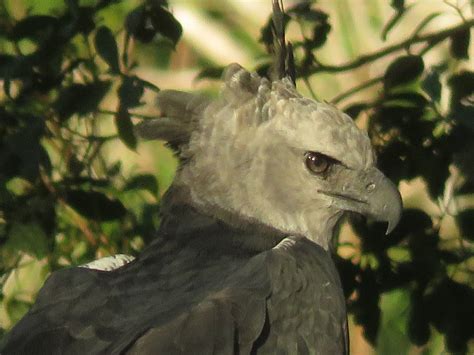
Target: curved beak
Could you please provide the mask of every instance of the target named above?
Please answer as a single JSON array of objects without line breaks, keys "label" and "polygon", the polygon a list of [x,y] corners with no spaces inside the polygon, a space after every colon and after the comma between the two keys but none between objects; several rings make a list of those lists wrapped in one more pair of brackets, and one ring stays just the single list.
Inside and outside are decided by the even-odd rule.
[{"label": "curved beak", "polygon": [[388,223],[386,234],[390,233],[396,226],[401,218],[402,210],[402,201],[401,196],[396,186],[381,172],[374,167],[364,171],[347,171],[347,175],[342,179],[347,182],[336,190],[328,191],[319,191],[325,194],[332,197],[334,205],[344,210],[356,212],[373,218],[378,221],[384,221]]}]

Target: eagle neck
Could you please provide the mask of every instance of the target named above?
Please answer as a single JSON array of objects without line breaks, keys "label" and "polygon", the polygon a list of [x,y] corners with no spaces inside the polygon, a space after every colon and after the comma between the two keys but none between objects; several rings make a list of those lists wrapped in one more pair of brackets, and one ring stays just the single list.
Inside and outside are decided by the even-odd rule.
[{"label": "eagle neck", "polygon": [[214,243],[221,248],[229,247],[251,252],[258,252],[268,250],[274,247],[288,235],[273,228],[231,213],[230,212],[208,207],[198,206],[190,199],[190,194],[186,191],[186,187],[171,186],[163,198],[161,211],[162,219],[159,234],[171,238],[177,238],[182,240],[199,238],[208,244]]}]

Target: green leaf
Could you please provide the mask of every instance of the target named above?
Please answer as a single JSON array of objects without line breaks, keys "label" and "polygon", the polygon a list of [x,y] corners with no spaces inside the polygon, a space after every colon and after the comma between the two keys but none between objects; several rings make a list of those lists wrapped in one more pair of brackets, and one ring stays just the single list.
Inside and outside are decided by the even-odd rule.
[{"label": "green leaf", "polygon": [[421,346],[427,343],[430,337],[430,332],[431,334],[429,323],[427,308],[423,298],[422,292],[418,289],[411,293],[411,302],[410,313],[408,322],[407,326],[410,339],[415,345]]},{"label": "green leaf", "polygon": [[109,90],[110,85],[110,81],[98,81],[88,84],[73,84],[62,89],[54,105],[59,115],[62,120],[68,119],[73,114],[85,115],[97,110],[98,106]]},{"label": "green leaf", "polygon": [[410,348],[410,340],[408,336],[406,327],[410,310],[410,300],[409,291],[402,289],[399,289],[383,294],[381,298],[381,308],[382,310],[381,325],[377,340],[377,351],[381,354],[407,354]]},{"label": "green leaf", "polygon": [[431,100],[435,102],[439,102],[441,97],[441,93],[442,87],[440,79],[440,74],[443,70],[443,68],[439,66],[436,66],[431,68],[426,76],[422,82],[422,88],[431,99]]},{"label": "green leaf", "polygon": [[146,88],[153,91],[157,92],[161,91],[159,90],[161,89],[154,84],[148,81],[141,78],[135,76],[134,79],[138,81]]},{"label": "green leaf", "polygon": [[425,297],[425,302],[428,308],[428,315],[432,324],[446,336],[446,344],[449,352],[454,353],[467,353],[467,342],[471,340],[473,336],[472,320],[474,316],[474,305],[472,301],[474,298],[474,289],[467,285],[452,280],[446,276],[435,286],[430,288],[428,293]]},{"label": "green leaf", "polygon": [[387,250],[387,253],[391,260],[396,261],[394,262],[401,263],[411,261],[411,257],[410,252],[406,247],[398,246],[393,246]]},{"label": "green leaf", "polygon": [[125,76],[122,81],[122,83],[118,90],[118,94],[120,101],[120,105],[125,108],[130,108],[135,107],[141,105],[140,100],[143,94],[144,90],[144,85],[142,81],[134,77]]},{"label": "green leaf", "polygon": [[[328,14],[318,9],[312,8],[310,3],[302,2],[288,9],[287,14],[290,15],[296,16],[297,19],[310,23],[312,28],[312,33],[311,37],[304,41],[304,46],[310,50],[321,47],[326,41],[331,28],[331,26],[328,21]],[[284,16],[284,26],[286,27],[290,19],[290,16]],[[265,30],[271,32],[264,35],[272,40],[271,28]]]},{"label": "green leaf", "polygon": [[127,183],[124,188],[125,191],[140,189],[147,190],[151,192],[152,194],[157,195],[158,193],[158,184],[156,179],[154,175],[148,174],[137,175],[132,177]]},{"label": "green leaf", "polygon": [[85,217],[98,221],[108,221],[122,218],[126,215],[127,211],[120,201],[110,198],[101,192],[93,191],[88,191],[71,189],[66,191],[65,195],[67,203],[79,213]]},{"label": "green leaf", "polygon": [[137,139],[134,133],[134,127],[131,121],[131,117],[129,113],[126,109],[120,108],[119,111],[115,117],[115,122],[119,136],[122,142],[131,150],[135,150],[137,145]]},{"label": "green leaf", "polygon": [[465,102],[465,104],[461,102],[453,108],[449,116],[451,120],[460,124],[463,128],[467,128],[474,132],[474,103]]},{"label": "green leaf", "polygon": [[472,96],[474,93],[474,72],[467,71],[463,71],[457,74],[456,74],[449,78],[448,83],[451,88],[450,119],[461,124],[464,128],[468,128],[472,131],[474,131],[474,104],[472,100]]},{"label": "green leaf", "polygon": [[208,67],[200,71],[196,78],[196,80],[207,79],[220,79],[224,70],[224,67],[219,66],[217,67]]},{"label": "green leaf", "polygon": [[397,11],[402,11],[404,9],[405,5],[405,1],[403,0],[391,0],[391,2],[390,6]]},{"label": "green leaf", "polygon": [[18,222],[13,224],[10,229],[8,235],[8,246],[14,250],[20,250],[37,258],[40,259],[47,255],[48,251],[48,243],[46,234],[39,224],[33,222],[23,223]]},{"label": "green leaf", "polygon": [[450,52],[454,58],[459,59],[469,59],[469,54],[470,36],[471,28],[467,28],[459,30],[453,34],[450,38]]},{"label": "green leaf", "polygon": [[472,241],[474,241],[474,209],[470,209],[462,211],[458,214],[457,219],[459,226],[461,230],[462,237],[468,239]]},{"label": "green leaf", "polygon": [[403,17],[408,11],[407,11],[411,6],[407,8],[405,8],[403,4],[401,7],[396,7],[396,12],[390,19],[384,27],[382,31],[381,36],[382,40],[384,41],[386,40],[389,33],[395,26]]},{"label": "green leaf", "polygon": [[326,21],[321,21],[323,22],[318,22],[314,24],[312,31],[312,36],[310,40],[309,41],[305,41],[305,46],[308,46],[308,49],[312,50],[318,48],[319,48],[326,42],[327,38],[328,35],[331,30],[331,25]]},{"label": "green leaf", "polygon": [[384,75],[384,87],[385,91],[389,90],[400,85],[409,83],[416,80],[423,72],[424,68],[424,63],[422,57],[413,55],[409,55],[407,56],[403,56],[398,58],[390,64]]},{"label": "green leaf", "polygon": [[156,30],[152,26],[148,25],[148,14],[145,9],[145,6],[141,5],[136,8],[127,15],[125,22],[125,27],[128,33],[138,40],[143,43],[148,43],[152,40],[156,33]]},{"label": "green leaf", "polygon": [[2,175],[12,177],[17,176],[21,176],[28,180],[33,181],[37,178],[41,167],[46,171],[51,171],[51,163],[48,155],[41,143],[41,139],[45,132],[44,122],[41,118],[33,116],[23,116],[18,115],[16,119],[20,120],[20,117],[25,120],[22,124],[22,129],[15,131],[8,135],[4,136],[0,151],[0,171]]},{"label": "green leaf", "polygon": [[451,88],[452,93],[451,98],[451,107],[455,107],[460,104],[461,101],[469,96],[474,93],[474,72],[470,71],[462,71],[452,76],[448,79],[448,83]]},{"label": "green leaf", "polygon": [[119,74],[120,72],[118,50],[116,42],[113,34],[109,28],[102,25],[97,31],[95,38],[95,47],[98,53],[101,57],[109,66],[113,74]]},{"label": "green leaf", "polygon": [[426,98],[421,94],[414,92],[400,92],[402,93],[391,94],[387,95],[384,102],[383,101],[383,106],[388,107],[400,107],[413,108],[417,109],[421,111],[425,107],[428,102]]},{"label": "green leaf", "polygon": [[[4,302],[17,301],[24,302],[30,305],[34,302],[38,291],[44,283],[47,276],[50,272],[50,267],[47,258],[43,258],[39,260],[28,254],[20,255],[20,259],[16,261],[15,265],[16,267],[7,276],[4,280],[2,291],[4,297]],[[19,320],[10,312],[11,321],[15,322],[15,321]],[[10,305],[4,304],[7,309]],[[11,311],[16,312],[17,310],[11,309]],[[16,308],[17,304],[12,307],[12,308]],[[2,321],[4,320],[2,315]]]},{"label": "green leaf", "polygon": [[170,12],[162,7],[154,7],[152,12],[150,14],[150,18],[154,28],[157,32],[164,36],[172,41],[174,45],[178,42],[182,34],[182,27],[181,25]]},{"label": "green leaf", "polygon": [[12,298],[5,301],[4,308],[12,325],[19,321],[27,312],[31,306],[31,303],[18,300],[14,298]]},{"label": "green leaf", "polygon": [[[30,56],[18,56],[18,57],[10,55],[0,54],[0,78],[5,79],[17,79],[21,78],[30,77],[33,75],[32,67],[31,58]],[[7,88],[5,86],[4,91],[8,94]]]},{"label": "green leaf", "polygon": [[350,116],[351,118],[356,119],[361,112],[369,108],[370,107],[368,103],[361,102],[357,102],[350,105],[343,110],[346,114]]},{"label": "green leaf", "polygon": [[15,41],[18,41],[24,38],[37,39],[41,38],[43,36],[48,37],[54,34],[54,30],[58,24],[59,20],[55,17],[46,15],[36,15],[34,16],[30,16],[23,19],[16,23],[11,32],[10,38]]},{"label": "green leaf", "polygon": [[94,187],[100,187],[105,188],[111,184],[110,179],[108,179],[109,175],[108,174],[107,178],[95,178],[83,176],[79,176],[71,178],[64,178],[59,182],[55,184],[56,188],[61,188],[61,186],[65,186],[73,188]]}]

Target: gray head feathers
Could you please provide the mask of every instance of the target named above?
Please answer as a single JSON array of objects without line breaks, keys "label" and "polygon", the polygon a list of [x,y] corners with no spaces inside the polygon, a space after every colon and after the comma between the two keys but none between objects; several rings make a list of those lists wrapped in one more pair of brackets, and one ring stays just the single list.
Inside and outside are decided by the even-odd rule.
[{"label": "gray head feathers", "polygon": [[158,93],[157,98],[157,104],[161,112],[161,117],[143,122],[136,127],[136,131],[139,136],[146,140],[163,140],[168,142],[173,148],[177,148],[189,142],[191,133],[196,126],[196,121],[210,102],[209,98],[199,95],[173,90],[165,90]]}]

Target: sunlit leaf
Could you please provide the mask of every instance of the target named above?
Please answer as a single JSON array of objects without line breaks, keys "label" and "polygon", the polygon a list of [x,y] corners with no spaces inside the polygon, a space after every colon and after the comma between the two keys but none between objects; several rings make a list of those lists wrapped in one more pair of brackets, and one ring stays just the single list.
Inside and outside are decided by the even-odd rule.
[{"label": "sunlit leaf", "polygon": [[411,258],[409,250],[405,247],[397,246],[395,246],[388,249],[387,252],[390,259],[398,263],[407,262],[411,260]]},{"label": "sunlit leaf", "polygon": [[400,289],[382,295],[381,300],[381,306],[383,310],[381,318],[381,328],[377,340],[377,350],[382,354],[402,354],[407,353],[410,348],[410,341],[408,337],[406,326],[408,323],[408,318],[410,307],[410,301],[409,292],[406,290]]}]

